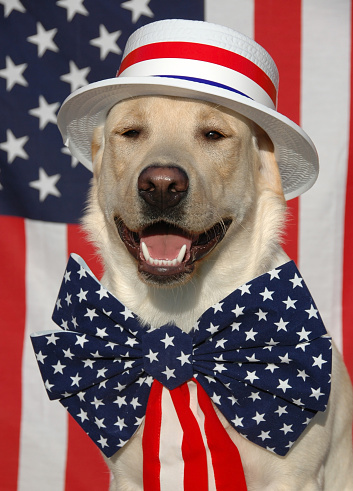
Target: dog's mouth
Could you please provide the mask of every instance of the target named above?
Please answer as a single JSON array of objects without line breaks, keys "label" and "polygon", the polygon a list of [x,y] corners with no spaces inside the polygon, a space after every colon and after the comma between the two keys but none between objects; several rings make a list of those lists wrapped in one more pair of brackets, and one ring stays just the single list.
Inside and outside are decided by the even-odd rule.
[{"label": "dog's mouth", "polygon": [[120,218],[116,217],[115,221],[119,235],[129,252],[138,262],[138,269],[146,278],[158,283],[180,280],[183,275],[191,273],[194,269],[195,262],[200,260],[210,253],[224,237],[232,221],[230,218],[217,223],[204,233],[192,233],[167,222],[161,221],[148,226],[137,232],[130,230]]}]

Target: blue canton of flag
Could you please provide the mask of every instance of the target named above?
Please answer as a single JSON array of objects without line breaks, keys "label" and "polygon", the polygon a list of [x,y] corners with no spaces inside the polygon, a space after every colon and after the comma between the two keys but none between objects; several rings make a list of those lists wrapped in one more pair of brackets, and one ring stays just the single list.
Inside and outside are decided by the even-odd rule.
[{"label": "blue canton of flag", "polygon": [[98,7],[96,0],[20,0],[0,0],[0,15],[2,6],[4,14],[0,18],[0,96],[2,115],[0,130],[0,214],[63,223],[77,223],[82,215],[91,173],[76,160],[63,145],[60,134],[56,126],[56,114],[61,104],[70,93],[83,86],[95,81],[114,77],[119,67],[123,48],[130,34],[145,23],[167,18],[203,19],[203,2],[199,0],[171,2],[160,0],[133,0],[121,1],[101,0]]},{"label": "blue canton of flag", "polygon": [[63,330],[33,334],[31,339],[49,398],[59,400],[106,455],[111,456],[126,443],[140,425],[144,417],[152,383],[155,378],[170,391],[194,378],[237,431],[251,441],[280,455],[285,455],[316,413],[325,410],[330,392],[331,343],[312,298],[294,263],[290,262],[247,283],[207,310],[188,334],[171,324],[157,329],[142,326],[136,316],[99,283],[84,261],[77,255],[71,254],[52,318]]}]

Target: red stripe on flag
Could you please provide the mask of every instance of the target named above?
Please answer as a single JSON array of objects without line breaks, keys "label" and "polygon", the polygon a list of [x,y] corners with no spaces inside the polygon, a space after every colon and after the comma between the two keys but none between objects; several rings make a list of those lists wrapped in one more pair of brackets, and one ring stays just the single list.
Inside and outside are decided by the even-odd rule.
[{"label": "red stripe on flag", "polygon": [[0,459],[2,468],[5,472],[1,472],[1,489],[15,491],[17,487],[21,417],[21,382],[22,360],[25,326],[26,304],[25,278],[26,264],[26,245],[24,220],[20,218],[0,216],[0,264],[1,278],[0,303],[2,339],[0,345],[1,428],[1,442]]},{"label": "red stripe on flag", "polygon": [[[300,91],[301,61],[301,0],[293,0],[289,3],[282,0],[255,0],[255,40],[267,50],[275,61],[279,71],[279,78],[278,111],[298,124],[300,123]],[[298,230],[299,200],[296,198],[288,202],[288,223],[286,229],[285,249],[291,260],[298,261]]]},{"label": "red stripe on flag", "polygon": [[[86,491],[90,489],[103,491],[109,489],[110,474],[108,469],[98,448],[85,433],[73,418],[69,417],[68,422],[68,442],[67,459],[65,491]],[[95,275],[100,278],[102,274],[102,266],[98,259],[95,251],[92,245],[88,243],[80,227],[76,225],[67,225],[68,253],[74,252],[83,257]]]},{"label": "red stripe on flag", "polygon": [[[277,94],[276,89],[271,80],[258,66],[242,56],[222,48],[198,43],[178,42],[164,42],[162,43],[152,43],[138,48],[129,53],[122,62],[118,74],[118,76],[129,67],[137,63],[153,59],[168,58],[177,58],[182,59],[197,60],[210,63],[232,69],[248,77],[261,87],[268,95],[276,106]],[[155,75],[165,75],[162,73]]]},{"label": "red stripe on flag", "polygon": [[182,453],[184,461],[184,491],[193,491],[196,489],[199,491],[208,491],[208,480],[207,459],[206,452],[200,428],[194,415],[190,407],[190,397],[187,383],[186,383],[170,392],[183,432]]},{"label": "red stripe on flag", "polygon": [[144,491],[160,491],[160,471],[159,448],[162,415],[161,412],[163,386],[155,379],[152,385],[146,410],[145,421],[142,443],[143,451],[143,473]]},{"label": "red stripe on flag", "polygon": [[209,397],[199,383],[197,383],[197,389],[199,405],[205,416],[205,429],[208,446],[211,452],[214,473],[217,491],[229,491],[229,476],[234,476],[233,481],[233,487],[238,491],[246,491],[247,489],[243,468],[239,452],[236,446],[232,441],[216,414]]},{"label": "red stripe on flag", "polygon": [[[353,288],[353,192],[353,95],[353,38],[353,34],[351,31],[351,78],[350,82],[351,86],[350,113],[349,145],[348,164],[346,187],[346,202],[345,215],[344,238],[343,275],[342,310],[342,319],[343,353],[344,359],[353,382],[353,333],[352,310]],[[351,26],[353,26],[353,10],[352,8],[351,19]]]}]

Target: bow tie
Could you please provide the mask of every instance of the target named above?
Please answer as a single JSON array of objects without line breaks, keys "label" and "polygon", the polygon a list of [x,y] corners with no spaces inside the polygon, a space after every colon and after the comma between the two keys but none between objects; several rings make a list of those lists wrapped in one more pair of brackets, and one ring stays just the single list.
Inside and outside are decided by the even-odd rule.
[{"label": "bow tie", "polygon": [[108,458],[126,443],[144,419],[152,385],[157,383],[171,391],[191,380],[195,380],[233,427],[250,441],[280,455],[286,454],[317,412],[325,410],[330,392],[331,342],[309,292],[294,263],[289,262],[243,285],[221,301],[209,308],[199,319],[189,334],[171,324],[155,329],[141,325],[137,316],[102,286],[81,258],[74,253],[69,260],[52,318],[61,329],[32,334],[31,338],[42,377],[50,399],[58,399]]}]

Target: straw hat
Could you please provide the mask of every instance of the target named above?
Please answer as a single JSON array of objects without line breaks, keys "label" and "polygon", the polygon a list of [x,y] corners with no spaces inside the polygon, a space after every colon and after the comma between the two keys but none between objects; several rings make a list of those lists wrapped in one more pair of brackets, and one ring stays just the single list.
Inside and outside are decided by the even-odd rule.
[{"label": "straw hat", "polygon": [[58,114],[58,125],[65,143],[76,158],[92,171],[91,152],[91,139],[94,127],[105,121],[108,110],[118,102],[135,96],[150,95],[178,96],[212,102],[235,111],[252,120],[265,130],[273,142],[282,180],[283,189],[287,200],[296,197],[310,188],[317,178],[319,166],[317,152],[311,140],[299,126],[277,111],[278,72],[275,63],[266,51],[252,39],[229,28],[205,22],[176,19],[169,19],[148,24],[134,32],[128,40],[117,77],[93,83],[77,90],[65,100]]}]

